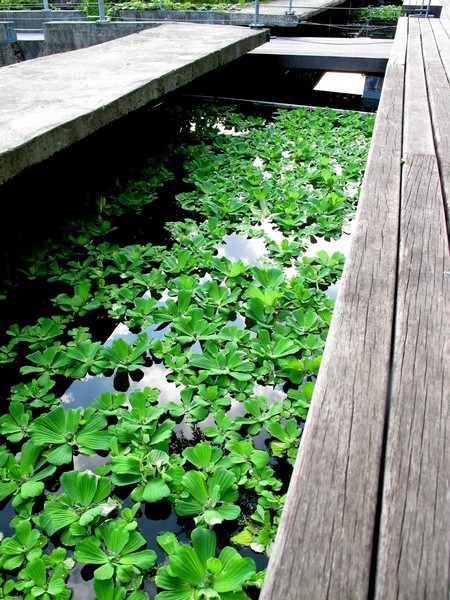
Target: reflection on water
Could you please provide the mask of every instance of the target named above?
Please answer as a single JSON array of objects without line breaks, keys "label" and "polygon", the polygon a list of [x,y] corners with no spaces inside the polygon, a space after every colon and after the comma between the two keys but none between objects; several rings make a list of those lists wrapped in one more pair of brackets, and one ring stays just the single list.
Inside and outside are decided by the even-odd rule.
[{"label": "reflection on water", "polygon": [[253,396],[264,396],[267,398],[267,402],[268,408],[277,400],[282,400],[286,399],[287,395],[283,390],[283,384],[275,386],[269,386],[265,385],[255,384],[253,388]]},{"label": "reflection on water", "polygon": [[[67,587],[72,591],[71,600],[96,600],[96,595],[93,586],[92,579],[88,579],[87,571],[84,564],[76,563],[74,567],[70,573],[67,582]],[[93,575],[90,572],[89,575]]]},{"label": "reflection on water", "polygon": [[336,239],[326,240],[323,238],[315,238],[314,242],[309,241],[309,242],[303,254],[308,257],[315,257],[318,251],[323,250],[330,256],[335,252],[342,252],[346,258],[348,256],[351,242],[351,235],[354,228],[354,220],[346,225],[342,232],[341,238]]},{"label": "reflection on water", "polygon": [[78,454],[73,456],[73,460],[74,470],[81,471],[89,470],[94,472],[97,467],[101,464],[108,464],[111,458],[109,455],[104,457],[97,454],[91,455]]},{"label": "reflection on water", "polygon": [[248,238],[245,236],[240,234],[232,233],[232,234],[225,236],[222,243],[218,244],[216,247],[219,257],[225,257],[234,262],[241,260],[245,264],[257,264],[267,253],[266,245],[263,239],[259,238]]},{"label": "reflection on water", "polygon": [[[74,381],[62,397],[62,403],[69,408],[86,408],[92,405],[93,400],[99,397],[103,392],[118,393],[114,386],[114,376],[106,377],[102,375],[96,376],[87,375],[85,379]],[[127,390],[128,395],[136,389],[147,387],[159,389],[160,393],[158,399],[161,404],[165,404],[169,401],[180,402],[180,390],[175,383],[167,380],[167,375],[172,372],[162,364],[153,363],[150,367],[142,367],[143,377],[137,382],[129,380],[130,384]]]},{"label": "reflection on water", "polygon": [[88,407],[92,405],[93,400],[97,398],[104,392],[115,393],[116,391],[113,384],[113,377],[96,376],[87,375],[84,380],[77,380],[73,382],[66,392],[61,396],[61,402],[69,408]]}]

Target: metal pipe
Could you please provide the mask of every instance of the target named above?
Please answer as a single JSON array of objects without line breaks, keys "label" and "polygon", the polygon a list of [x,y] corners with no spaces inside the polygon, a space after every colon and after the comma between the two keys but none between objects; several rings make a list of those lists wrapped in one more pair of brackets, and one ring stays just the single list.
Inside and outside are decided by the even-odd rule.
[{"label": "metal pipe", "polygon": [[294,13],[294,11],[292,9],[292,0],[289,0],[289,3],[288,8],[285,14],[288,15],[293,15]]},{"label": "metal pipe", "polygon": [[259,21],[259,0],[255,0],[255,5],[254,22],[250,24],[250,27],[254,27],[258,28],[262,26],[261,25]]},{"label": "metal pipe", "polygon": [[100,23],[105,21],[105,11],[104,0],[98,0],[99,16]]}]

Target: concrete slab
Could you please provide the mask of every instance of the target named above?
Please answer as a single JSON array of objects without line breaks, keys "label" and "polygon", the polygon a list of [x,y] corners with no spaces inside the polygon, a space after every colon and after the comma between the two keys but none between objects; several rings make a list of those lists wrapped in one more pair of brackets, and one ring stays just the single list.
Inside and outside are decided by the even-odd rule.
[{"label": "concrete slab", "polygon": [[269,31],[242,27],[173,23],[164,25],[99,45],[70,52],[43,57],[4,67],[0,71],[0,183],[7,181],[28,167],[41,161],[117,119],[219,67],[249,52],[269,39]]},{"label": "concrete slab", "polygon": [[393,43],[392,39],[296,37],[272,37],[270,41],[256,48],[249,53],[247,58],[249,62],[256,57],[265,60],[265,63],[291,69],[296,68],[308,69],[379,73],[384,73],[390,54]]}]

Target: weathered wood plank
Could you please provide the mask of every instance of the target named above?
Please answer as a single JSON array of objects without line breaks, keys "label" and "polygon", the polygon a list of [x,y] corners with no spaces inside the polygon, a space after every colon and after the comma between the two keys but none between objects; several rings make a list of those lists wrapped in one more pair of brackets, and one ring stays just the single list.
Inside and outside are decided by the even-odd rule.
[{"label": "weathered wood plank", "polygon": [[440,172],[447,214],[450,215],[450,119],[448,115],[448,108],[450,104],[450,40],[442,28],[442,21],[422,20],[420,24],[421,28],[424,59],[427,65],[426,72],[427,84],[436,151]]},{"label": "weathered wood plank", "polygon": [[428,97],[421,44],[420,19],[409,19],[409,25],[407,55],[407,61],[405,79],[404,134],[404,155],[414,153],[434,155],[435,151],[428,101]]},{"label": "weathered wood plank", "polygon": [[386,405],[394,310],[400,187],[404,56],[405,52],[405,27],[401,26],[394,54],[395,60],[389,63],[381,97],[349,255],[346,264],[312,404],[306,425],[260,600],[327,599],[361,600],[368,597]]},{"label": "weathered wood plank", "polygon": [[435,20],[427,21],[433,32],[440,55],[440,58],[445,69],[448,82],[450,78],[450,21],[445,19],[433,21]]},{"label": "weathered wood plank", "polygon": [[434,157],[409,155],[404,166],[402,203],[398,298],[395,349],[393,360],[393,378],[387,447],[386,472],[375,597],[380,600],[416,598],[438,600],[448,600],[450,593],[449,553],[450,549],[450,514],[449,493],[450,455],[449,451],[450,435],[449,403],[450,399],[450,279],[443,274],[450,269],[450,261],[438,169]]}]

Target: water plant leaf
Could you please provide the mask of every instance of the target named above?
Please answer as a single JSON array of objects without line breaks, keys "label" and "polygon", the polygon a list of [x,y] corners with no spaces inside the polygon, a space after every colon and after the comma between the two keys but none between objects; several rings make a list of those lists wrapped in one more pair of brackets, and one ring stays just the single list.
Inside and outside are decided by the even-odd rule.
[{"label": "water plant leaf", "polygon": [[203,354],[193,354],[190,361],[192,366],[200,368],[202,370],[208,371],[212,375],[227,375],[240,381],[247,381],[252,379],[251,372],[255,370],[255,365],[246,359],[245,354],[237,348],[236,344],[232,342],[228,342],[223,349],[219,349],[217,342],[211,341],[206,344]]},{"label": "water plant leaf", "polygon": [[12,402],[9,407],[9,414],[3,415],[0,418],[0,433],[5,436],[8,441],[12,443],[16,443],[22,440],[27,435],[29,422],[32,414],[31,411],[25,411],[25,408],[23,404],[19,402]]},{"label": "water plant leaf", "polygon": [[[41,481],[52,475],[55,471],[56,467],[52,465],[48,465],[46,459],[41,456],[41,449],[30,441],[22,445],[19,459],[7,452],[0,452],[0,466],[1,470],[0,495],[0,501],[5,499],[14,493],[13,506],[18,506],[28,499],[39,496],[44,490],[44,483]],[[22,495],[22,489],[25,484],[25,496]]]},{"label": "water plant leaf", "polygon": [[123,528],[123,524],[119,521],[107,521],[96,529],[96,537],[92,536],[81,540],[77,543],[74,554],[76,559],[81,563],[103,565],[94,571],[94,579],[105,580],[116,576],[120,579],[126,579],[127,574],[134,572],[151,568],[156,560],[156,553],[149,549],[136,551],[146,544],[145,539],[136,531],[129,531]]},{"label": "water plant leaf", "polygon": [[0,547],[0,563],[3,569],[8,570],[13,570],[20,567],[26,559],[29,561],[38,558],[42,555],[42,549],[46,546],[48,539],[42,535],[40,531],[32,528],[32,524],[27,520],[24,520],[14,523],[15,536],[3,538]]},{"label": "water plant leaf", "polygon": [[194,446],[190,446],[185,449],[182,454],[188,461],[199,469],[209,473],[214,471],[221,464],[221,460],[223,453],[221,449],[213,446],[207,442],[200,442]]},{"label": "water plant leaf", "polygon": [[[117,502],[110,499],[111,481],[108,477],[101,477],[88,470],[82,472],[76,471],[68,471],[62,474],[60,480],[64,492],[61,494],[48,496],[42,513],[39,518],[39,523],[42,529],[51,535],[70,526],[71,537],[67,534],[64,539],[76,539],[81,535],[85,534],[84,526],[94,522],[98,523],[100,518],[107,519],[118,507]],[[74,525],[80,525],[81,529],[77,531]]]},{"label": "water plant leaf", "polygon": [[283,294],[280,292],[275,290],[269,289],[266,290],[259,287],[254,286],[250,286],[246,291],[246,295],[251,298],[259,300],[263,305],[263,306],[271,308],[275,306],[278,299],[282,298]]},{"label": "water plant leaf", "polygon": [[87,454],[92,454],[96,450],[106,450],[110,449],[111,432],[105,430],[107,423],[106,417],[92,408],[88,408],[82,414],[82,408],[66,410],[61,406],[37,418],[30,427],[30,439],[38,446],[51,449],[48,453],[48,461],[53,464],[58,465],[70,463],[74,449]]},{"label": "water plant leaf", "polygon": [[27,356],[27,359],[36,366],[26,365],[20,368],[20,373],[23,375],[34,373],[53,375],[63,375],[66,373],[66,369],[73,366],[73,362],[67,355],[58,341],[54,344],[46,348],[42,351],[38,350]]}]

